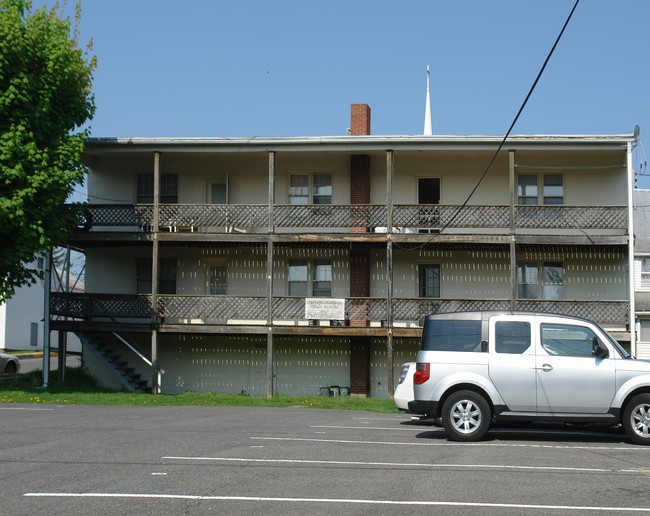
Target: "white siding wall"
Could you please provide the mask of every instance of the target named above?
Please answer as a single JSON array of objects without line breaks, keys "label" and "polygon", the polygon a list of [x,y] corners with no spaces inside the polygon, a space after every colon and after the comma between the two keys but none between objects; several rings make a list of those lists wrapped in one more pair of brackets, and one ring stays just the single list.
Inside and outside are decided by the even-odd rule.
[{"label": "white siding wall", "polygon": [[[371,340],[370,359],[370,390],[369,397],[378,398],[384,398],[388,397],[388,381],[386,373],[388,361],[387,344],[386,340],[377,338]],[[416,361],[420,345],[419,339],[403,339],[405,340],[394,339],[393,344],[394,349],[393,356],[394,365],[393,370],[393,382],[395,387],[397,386],[402,366],[405,362],[412,362]]]},{"label": "white siding wall", "polygon": [[[32,287],[25,287],[17,289],[15,294],[4,306],[5,315],[4,334],[4,349],[15,350],[35,350],[42,349],[43,343],[43,330],[44,298],[43,282],[39,280]],[[31,346],[31,323],[36,323],[38,327],[38,338],[36,346]]]},{"label": "white siding wall", "polygon": [[[465,299],[504,299],[510,296],[510,265],[508,252],[487,251],[465,252],[458,251],[394,250],[394,297],[418,297],[418,264],[441,264],[441,297]],[[227,266],[227,295],[266,295],[266,248],[256,248],[188,249],[161,246],[160,256],[178,258],[177,294],[194,295],[209,294],[207,277],[211,266]],[[620,252],[596,253],[581,251],[568,253],[549,253],[527,252],[518,254],[518,260],[539,263],[560,261],[564,264],[564,298],[569,299],[602,300],[626,300],[628,280],[625,257]],[[149,256],[147,249],[113,248],[88,250],[86,292],[135,293],[135,272],[136,256]],[[274,296],[287,295],[288,263],[291,259],[319,260],[328,259],[333,262],[332,287],[333,297],[349,297],[349,253],[347,249],[276,248],[274,264]],[[386,251],[374,248],[371,252],[371,297],[386,296]]]},{"label": "white siding wall", "polygon": [[235,394],[246,393],[252,395],[262,395],[266,393],[266,337],[253,335],[224,336],[182,335],[162,335],[159,340],[159,365],[166,372],[162,377],[162,389],[164,393],[181,393],[187,391],[229,393]]},{"label": "white siding wall", "polygon": [[5,338],[6,332],[6,304],[0,304],[0,349],[6,349],[5,343],[6,337]]},{"label": "white siding wall", "polygon": [[[164,393],[180,393],[188,391],[260,395],[266,394],[266,337],[258,335],[220,336],[186,335],[171,335],[161,334],[159,341],[159,366],[167,372],[162,376],[162,389]],[[321,387],[329,386],[350,387],[350,338],[308,337],[279,337],[274,339],[275,355],[275,393],[295,396],[318,395]],[[371,345],[371,397],[387,397],[386,356],[386,340],[374,339]],[[415,360],[420,345],[416,338],[402,341],[396,340],[393,377],[396,386],[403,362]],[[106,370],[89,355],[86,364],[105,386],[120,388],[119,384],[112,383]]]}]

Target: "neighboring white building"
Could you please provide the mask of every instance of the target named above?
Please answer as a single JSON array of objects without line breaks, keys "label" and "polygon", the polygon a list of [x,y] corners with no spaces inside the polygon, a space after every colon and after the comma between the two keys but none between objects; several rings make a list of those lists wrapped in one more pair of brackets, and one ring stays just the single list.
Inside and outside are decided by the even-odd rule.
[{"label": "neighboring white building", "polygon": [[[6,303],[0,304],[0,350],[21,351],[43,351],[44,303],[44,281],[39,279],[31,286],[18,288],[13,296]],[[81,352],[81,341],[72,333],[68,338],[67,350],[73,352]],[[39,256],[31,266],[40,270],[44,270],[45,259]],[[58,340],[53,335],[51,347],[56,348]],[[58,284],[55,276],[53,280],[53,288],[56,289]],[[78,292],[83,290],[83,286],[78,284],[75,289]]]},{"label": "neighboring white building", "polygon": [[67,322],[53,321],[53,328],[73,331],[84,337],[84,363],[105,385],[118,386],[130,368],[168,394],[187,390],[263,394],[318,394],[321,386],[349,386],[353,394],[381,397],[390,396],[402,363],[416,358],[423,317],[432,312],[486,309],[517,309],[565,313],[595,320],[634,348],[634,314],[631,310],[631,147],[636,135],[512,135],[473,197],[467,200],[501,141],[500,136],[370,136],[370,108],[353,104],[350,136],[322,137],[192,138],[91,138],[84,157],[90,168],[88,224],[71,237],[70,244],[86,253],[85,294],[52,294],[52,314],[74,318]]}]

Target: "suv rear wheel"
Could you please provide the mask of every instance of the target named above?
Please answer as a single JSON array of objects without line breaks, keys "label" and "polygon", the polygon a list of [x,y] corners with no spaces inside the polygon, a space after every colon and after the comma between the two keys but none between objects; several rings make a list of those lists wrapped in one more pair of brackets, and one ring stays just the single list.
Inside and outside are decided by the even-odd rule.
[{"label": "suv rear wheel", "polygon": [[484,397],[474,391],[464,390],[452,394],[444,403],[441,416],[444,427],[448,435],[452,440],[461,441],[476,441],[482,438],[486,433],[490,426],[492,416],[490,407]]},{"label": "suv rear wheel", "polygon": [[634,396],[626,406],[623,415],[622,424],[629,438],[637,444],[650,445],[650,394],[643,393]]}]

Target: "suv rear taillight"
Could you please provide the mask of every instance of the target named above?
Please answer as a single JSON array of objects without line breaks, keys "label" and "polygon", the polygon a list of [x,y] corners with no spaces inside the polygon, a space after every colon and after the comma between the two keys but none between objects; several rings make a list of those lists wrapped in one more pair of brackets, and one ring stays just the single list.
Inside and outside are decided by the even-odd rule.
[{"label": "suv rear taillight", "polygon": [[413,379],[414,384],[417,385],[425,383],[430,377],[430,363],[417,363],[416,368]]}]

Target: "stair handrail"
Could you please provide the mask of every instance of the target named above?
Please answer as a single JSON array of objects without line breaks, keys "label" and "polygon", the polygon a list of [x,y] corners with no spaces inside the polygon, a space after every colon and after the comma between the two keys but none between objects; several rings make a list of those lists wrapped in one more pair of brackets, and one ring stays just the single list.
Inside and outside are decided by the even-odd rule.
[{"label": "stair handrail", "polygon": [[146,363],[150,366],[153,366],[152,362],[143,355],[137,350],[126,340],[116,332],[112,332],[113,335],[117,338],[129,348]]}]

